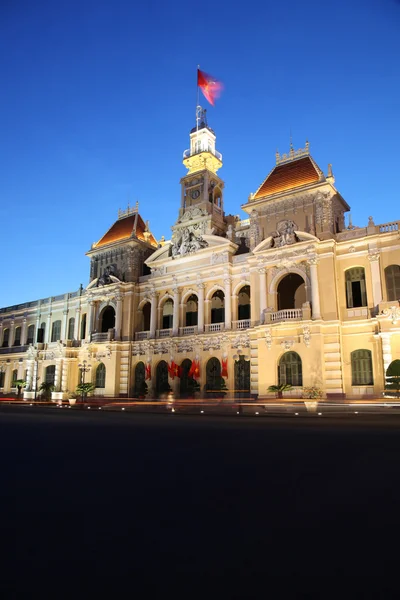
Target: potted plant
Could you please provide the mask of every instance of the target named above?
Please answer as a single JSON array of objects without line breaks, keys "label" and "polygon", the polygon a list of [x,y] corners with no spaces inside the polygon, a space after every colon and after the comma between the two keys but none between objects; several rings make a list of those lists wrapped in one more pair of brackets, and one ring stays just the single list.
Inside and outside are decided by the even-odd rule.
[{"label": "potted plant", "polygon": [[286,391],[291,390],[293,386],[289,384],[281,384],[277,385],[272,385],[268,387],[268,392],[272,392],[277,394],[278,399],[282,399],[283,397],[283,392]]},{"label": "potted plant", "polygon": [[19,399],[21,396],[22,389],[26,387],[27,383],[26,381],[22,379],[18,379],[13,382],[12,387],[15,387],[17,390],[17,398]]},{"label": "potted plant", "polygon": [[55,387],[53,383],[45,382],[43,382],[39,388],[40,393],[41,391],[41,396],[44,400],[49,401],[51,397],[51,392],[54,391]]},{"label": "potted plant", "polygon": [[79,383],[76,388],[76,393],[82,398],[82,402],[84,402],[86,398],[90,393],[94,391],[95,387],[95,384],[88,382],[86,383]]},{"label": "potted plant", "polygon": [[68,400],[70,405],[72,406],[76,404],[77,398],[76,399],[77,395],[76,392],[69,392],[68,395]]}]

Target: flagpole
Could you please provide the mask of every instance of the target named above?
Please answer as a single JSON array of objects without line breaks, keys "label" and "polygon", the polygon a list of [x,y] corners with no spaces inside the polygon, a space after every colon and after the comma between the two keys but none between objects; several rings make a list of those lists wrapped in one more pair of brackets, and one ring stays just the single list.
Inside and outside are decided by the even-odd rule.
[{"label": "flagpole", "polygon": [[196,82],[197,91],[196,108],[196,140],[195,153],[198,147],[198,140],[199,120],[199,92],[198,77],[198,73],[201,65],[197,65]]}]

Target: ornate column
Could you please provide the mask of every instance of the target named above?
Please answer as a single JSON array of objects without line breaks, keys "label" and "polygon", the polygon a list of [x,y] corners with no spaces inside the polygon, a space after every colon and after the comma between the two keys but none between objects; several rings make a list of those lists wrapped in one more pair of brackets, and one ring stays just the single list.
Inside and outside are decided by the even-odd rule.
[{"label": "ornate column", "polygon": [[234,294],[232,294],[231,299],[232,320],[234,322],[239,320],[238,315],[238,296]]},{"label": "ornate column", "polygon": [[75,316],[74,331],[73,336],[75,340],[79,340],[80,338],[80,316],[81,310],[80,306],[75,308]]},{"label": "ornate column", "polygon": [[232,325],[232,320],[231,297],[231,277],[225,277],[224,281],[225,301],[225,329],[230,330]]},{"label": "ornate column", "polygon": [[37,341],[39,328],[40,328],[40,323],[41,315],[39,314],[37,314],[36,319],[36,325],[35,330],[34,343],[38,342]]},{"label": "ornate column", "polygon": [[63,312],[62,324],[61,331],[61,340],[65,341],[67,338],[67,325],[68,309],[64,309]]},{"label": "ornate column", "polygon": [[64,359],[62,363],[61,384],[61,391],[65,393],[68,389],[68,383],[69,365],[69,361],[68,359]]},{"label": "ornate column", "polygon": [[86,338],[90,340],[93,329],[94,323],[95,304],[95,300],[89,300],[88,305],[89,305],[88,316],[88,321],[87,325]]},{"label": "ornate column", "polygon": [[318,260],[317,256],[314,256],[309,259],[311,286],[312,317],[312,319],[321,319],[320,306],[320,299],[319,292],[318,279],[317,266]]},{"label": "ornate column", "polygon": [[392,361],[391,338],[391,332],[382,332],[378,335],[380,335],[382,342],[382,352],[384,372],[384,380],[385,378],[387,369]]},{"label": "ornate column", "polygon": [[58,358],[60,359],[56,359],[55,364],[55,376],[54,380],[55,392],[59,392],[60,391],[61,379],[62,359]]},{"label": "ornate column", "polygon": [[373,302],[374,307],[377,307],[382,300],[382,294],[381,277],[379,259],[380,254],[378,250],[374,249],[369,251],[368,258],[370,262],[371,280],[372,284]]},{"label": "ornate column", "polygon": [[11,322],[10,326],[9,339],[9,347],[12,347],[14,342],[15,320],[14,322],[14,318]]},{"label": "ornate column", "polygon": [[204,294],[205,286],[202,282],[197,285],[198,293],[198,331],[199,333],[203,333],[204,329]]},{"label": "ornate column", "polygon": [[26,391],[32,391],[32,383],[33,377],[34,361],[32,360],[27,360],[26,363],[27,368],[26,387]]},{"label": "ornate column", "polygon": [[20,342],[21,346],[22,346],[26,345],[27,337],[27,320],[26,316],[24,316],[21,329],[21,335]]},{"label": "ornate column", "polygon": [[259,278],[259,291],[260,319],[260,323],[264,323],[265,314],[265,310],[267,307],[267,285],[266,272],[265,268],[258,268]]},{"label": "ornate column", "polygon": [[51,339],[51,312],[49,312],[47,318],[47,322],[45,332],[45,337],[44,341],[45,343],[49,343]]},{"label": "ornate column", "polygon": [[115,327],[115,337],[116,341],[121,339],[122,327],[122,308],[123,310],[122,301],[122,296],[123,295],[119,294],[116,296],[117,306],[116,312]]},{"label": "ornate column", "polygon": [[150,326],[150,336],[151,338],[155,338],[156,334],[157,320],[157,292],[154,290],[152,290],[150,296],[151,294],[151,305]]},{"label": "ornate column", "polygon": [[173,336],[177,336],[179,333],[179,296],[180,296],[178,286],[173,289],[174,294],[173,315],[173,333],[172,331]]}]

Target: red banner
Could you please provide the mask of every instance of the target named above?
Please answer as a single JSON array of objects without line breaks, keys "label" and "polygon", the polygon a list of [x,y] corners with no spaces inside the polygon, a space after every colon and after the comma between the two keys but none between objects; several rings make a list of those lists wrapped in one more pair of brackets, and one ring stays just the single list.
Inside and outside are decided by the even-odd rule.
[{"label": "red banner", "polygon": [[145,368],[145,380],[150,380],[151,378],[151,363],[146,363]]},{"label": "red banner", "polygon": [[227,378],[228,376],[228,360],[227,358],[223,358],[222,361],[221,377]]}]

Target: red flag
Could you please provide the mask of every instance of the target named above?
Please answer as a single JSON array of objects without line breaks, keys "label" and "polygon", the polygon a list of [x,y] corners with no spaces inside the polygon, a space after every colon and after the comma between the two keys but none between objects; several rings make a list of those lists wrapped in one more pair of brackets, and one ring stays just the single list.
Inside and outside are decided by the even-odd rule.
[{"label": "red flag", "polygon": [[145,368],[145,380],[150,380],[151,378],[151,363],[146,363]]},{"label": "red flag", "polygon": [[174,361],[175,360],[171,360],[170,364],[168,366],[168,372],[171,379],[174,379],[175,375],[175,369],[176,365]]},{"label": "red flag", "polygon": [[175,363],[174,364],[174,375],[179,378],[181,378],[181,367]]},{"label": "red flag", "polygon": [[194,378],[192,379],[198,379],[200,376],[200,365],[198,360],[194,360],[192,363],[189,373],[189,377],[190,375]]},{"label": "red flag", "polygon": [[228,377],[228,360],[227,358],[223,358],[222,361],[221,377]]},{"label": "red flag", "polygon": [[214,106],[216,98],[219,98],[221,92],[223,88],[222,82],[217,80],[210,75],[198,69],[198,75],[197,79],[198,83],[198,86],[201,90],[203,94],[210,104]]}]

